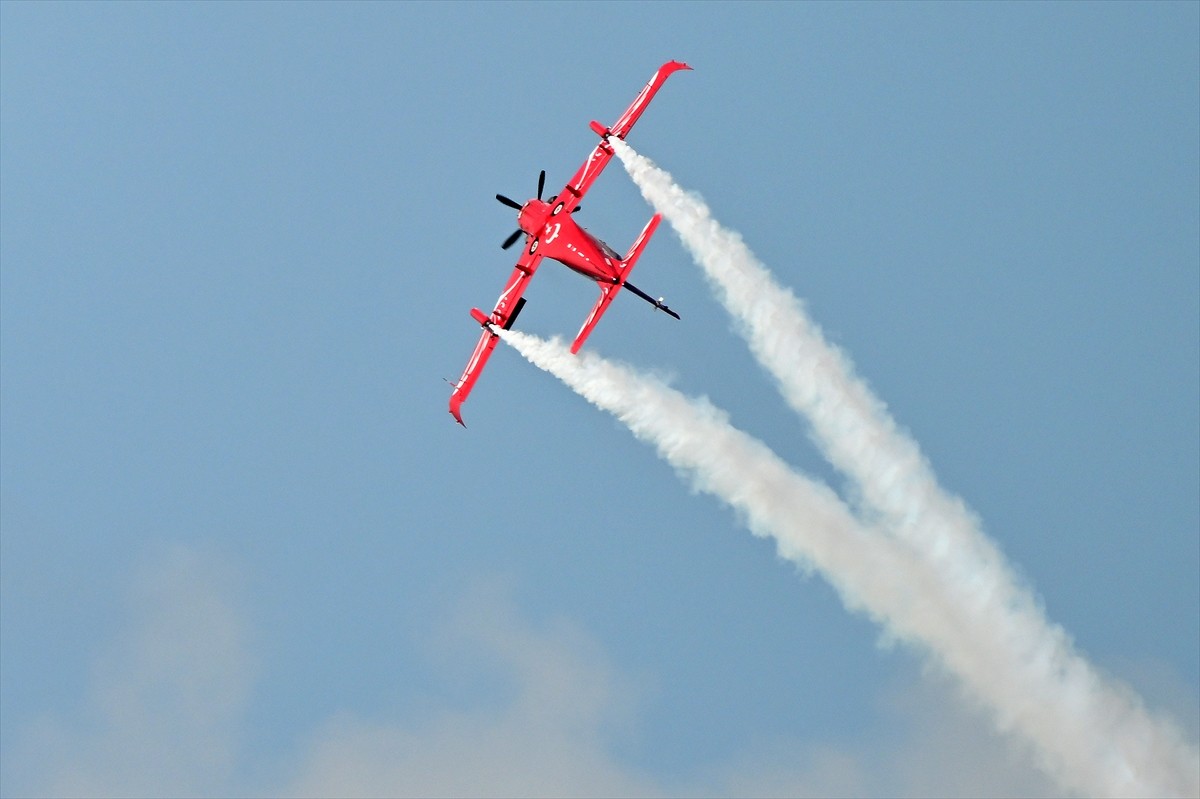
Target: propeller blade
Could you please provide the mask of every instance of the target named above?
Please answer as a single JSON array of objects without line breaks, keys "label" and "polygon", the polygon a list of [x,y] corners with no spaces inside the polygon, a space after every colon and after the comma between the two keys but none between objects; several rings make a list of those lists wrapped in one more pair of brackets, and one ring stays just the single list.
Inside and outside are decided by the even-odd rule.
[{"label": "propeller blade", "polygon": [[546,174],[545,170],[541,170],[538,183],[537,197],[539,201],[543,198],[542,197],[545,181]]},{"label": "propeller blade", "polygon": [[512,246],[523,233],[522,229],[517,229],[506,239],[502,245],[502,249],[506,250]]},{"label": "propeller blade", "polygon": [[496,199],[505,205],[517,210],[521,210],[522,206],[515,201],[501,194],[496,194]]},{"label": "propeller blade", "polygon": [[572,214],[577,213],[581,210],[581,205],[577,205],[571,212]]}]

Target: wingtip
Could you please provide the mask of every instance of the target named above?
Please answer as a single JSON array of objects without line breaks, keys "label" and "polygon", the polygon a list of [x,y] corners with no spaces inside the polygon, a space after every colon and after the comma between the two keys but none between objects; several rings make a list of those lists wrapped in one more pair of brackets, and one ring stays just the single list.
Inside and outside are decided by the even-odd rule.
[{"label": "wingtip", "polygon": [[449,410],[450,413],[458,424],[465,428],[467,428],[461,416],[460,408],[461,406],[461,401],[455,402],[459,398],[456,396],[451,398]]}]

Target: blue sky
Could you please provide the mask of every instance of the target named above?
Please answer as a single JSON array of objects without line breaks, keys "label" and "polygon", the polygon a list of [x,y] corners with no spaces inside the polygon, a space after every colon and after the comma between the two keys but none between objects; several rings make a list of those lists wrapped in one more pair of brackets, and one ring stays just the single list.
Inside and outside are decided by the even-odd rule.
[{"label": "blue sky", "polygon": [[[539,168],[561,186],[595,143],[588,120],[614,121],[659,63],[679,58],[696,70],[672,77],[628,139],[709,205],[796,294],[925,451],[946,488],[962,496],[1082,652],[1197,736],[1200,682],[1200,7],[1195,4],[302,4],[0,4],[0,793],[735,793],[1053,793],[1020,745],[999,738],[951,686],[842,605],[821,578],[801,575],[710,498],[695,494],[624,429],[502,346],[465,407],[466,432],[446,414],[446,398],[477,337],[467,309],[493,303],[513,260],[498,248],[514,221],[492,195],[532,196]],[[639,263],[637,284],[682,313],[678,323],[638,302],[616,302],[587,345],[705,395],[797,467],[843,488],[753,359],[672,232],[663,226]],[[532,285],[519,327],[543,335],[574,333],[594,299],[594,287],[549,263]],[[615,162],[586,199],[579,221],[623,252],[652,212]]]}]

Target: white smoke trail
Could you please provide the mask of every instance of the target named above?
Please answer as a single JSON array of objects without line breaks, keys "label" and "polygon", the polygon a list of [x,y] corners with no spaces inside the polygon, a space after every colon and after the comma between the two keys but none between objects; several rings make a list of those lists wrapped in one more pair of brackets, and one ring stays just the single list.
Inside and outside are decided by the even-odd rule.
[{"label": "white smoke trail", "polygon": [[725,413],[704,399],[690,399],[657,379],[586,351],[575,357],[559,339],[545,340],[513,330],[496,332],[535,365],[560,379],[592,404],[616,417],[638,438],[655,446],[659,454],[699,491],[710,493],[736,510],[755,536],[774,538],[780,555],[806,569],[817,568],[836,589],[849,609],[864,613],[885,627],[892,637],[922,646],[961,634],[953,614],[924,587],[931,583],[929,570],[906,546],[872,532],[857,520],[833,490],[796,472],[764,444],[733,426]]},{"label": "white smoke trail", "polygon": [[701,198],[678,187],[667,173],[616,139],[611,144],[646,199],[669,220],[734,318],[757,360],[775,377],[787,402],[810,420],[815,441],[830,461],[853,480],[865,512],[935,568],[943,600],[956,606],[979,641],[941,653],[950,669],[993,711],[1000,730],[1020,733],[1037,746],[1045,770],[1065,787],[1092,795],[1200,795],[1200,755],[1171,723],[1150,717],[1134,694],[1102,677],[1074,649],[1068,635],[1048,621],[964,504],[942,490],[915,442],[898,429],[883,405],[855,375],[847,358],[826,340],[792,292],[780,286],[735,233],[718,224]]}]

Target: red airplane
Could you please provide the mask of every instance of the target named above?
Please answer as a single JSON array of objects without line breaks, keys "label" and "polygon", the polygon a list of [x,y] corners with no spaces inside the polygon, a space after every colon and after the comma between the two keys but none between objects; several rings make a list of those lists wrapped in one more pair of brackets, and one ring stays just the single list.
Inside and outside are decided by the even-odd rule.
[{"label": "red airplane", "polygon": [[524,249],[492,313],[488,315],[476,307],[470,314],[484,329],[460,380],[455,384],[449,401],[449,410],[457,422],[465,427],[459,411],[500,338],[493,328],[510,329],[526,302],[522,295],[544,256],[554,259],[597,283],[601,294],[570,348],[572,353],[577,353],[622,286],[674,318],[680,317],[659,298],[655,299],[628,282],[628,276],[661,219],[660,213],[654,215],[624,257],[574,222],[571,216],[579,207],[581,199],[614,155],[614,151],[608,140],[610,136],[624,139],[667,78],[676,71],[692,69],[684,63],[671,61],[659,68],[631,105],[611,128],[593,120],[590,126],[602,139],[574,176],[557,195],[543,201],[545,170],[539,176],[537,197],[522,205],[500,194],[495,195],[500,202],[518,211],[518,228],[501,246],[506,250],[524,233],[526,238]]}]

